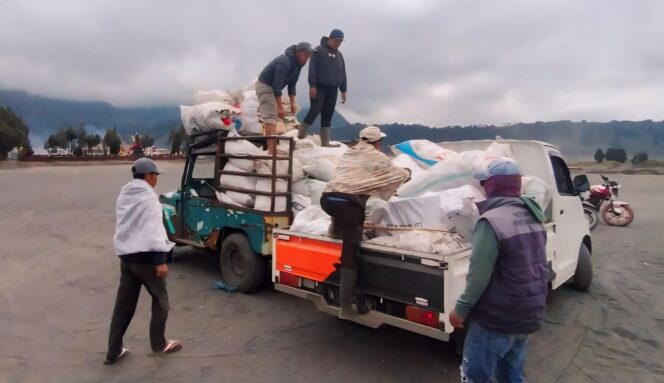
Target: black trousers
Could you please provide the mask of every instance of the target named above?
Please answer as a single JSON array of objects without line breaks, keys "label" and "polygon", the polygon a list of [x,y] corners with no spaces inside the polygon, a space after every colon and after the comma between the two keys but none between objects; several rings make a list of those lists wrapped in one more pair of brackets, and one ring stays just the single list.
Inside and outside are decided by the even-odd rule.
[{"label": "black trousers", "polygon": [[357,270],[359,261],[357,253],[358,246],[362,239],[365,215],[366,202],[370,196],[366,195],[359,195],[333,192],[323,193],[321,200],[321,207],[326,213],[332,217],[332,224],[331,231],[341,237],[342,241],[341,266],[343,268]]},{"label": "black trousers", "polygon": [[165,329],[169,308],[168,296],[165,279],[157,278],[155,267],[152,263],[142,262],[129,262],[121,260],[121,277],[111,323],[109,335],[107,359],[113,359],[120,354],[123,344],[123,337],[134,315],[142,286],[145,286],[152,298],[152,313],[150,325],[150,341],[152,350],[156,352],[163,350],[166,345]]},{"label": "black trousers", "polygon": [[316,99],[310,99],[310,108],[303,122],[311,126],[320,113],[321,116],[321,127],[331,127],[331,121],[335,110],[338,92],[338,87],[321,86],[317,85],[317,95]]}]

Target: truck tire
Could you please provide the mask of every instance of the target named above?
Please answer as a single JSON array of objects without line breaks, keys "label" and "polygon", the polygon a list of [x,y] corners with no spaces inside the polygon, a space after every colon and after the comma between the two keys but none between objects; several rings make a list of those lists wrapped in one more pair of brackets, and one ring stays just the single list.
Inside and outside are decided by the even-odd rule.
[{"label": "truck tire", "polygon": [[582,291],[587,291],[592,283],[593,275],[591,256],[590,252],[584,243],[582,244],[580,249],[579,254],[576,270],[574,275],[572,279],[572,286],[575,290]]},{"label": "truck tire", "polygon": [[266,274],[267,265],[264,257],[254,252],[247,237],[243,234],[239,233],[233,233],[223,240],[220,253],[220,262],[222,278],[227,285],[235,288],[237,292],[246,293],[250,293],[259,289],[263,284]]}]

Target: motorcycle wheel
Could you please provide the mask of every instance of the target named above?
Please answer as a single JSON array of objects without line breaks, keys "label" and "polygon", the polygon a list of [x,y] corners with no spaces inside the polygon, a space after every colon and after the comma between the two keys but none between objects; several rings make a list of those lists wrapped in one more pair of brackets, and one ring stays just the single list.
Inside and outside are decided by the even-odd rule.
[{"label": "motorcycle wheel", "polygon": [[611,211],[611,204],[608,204],[603,207],[601,212],[602,218],[608,225],[613,226],[617,226],[624,227],[630,224],[634,219],[634,212],[630,206],[624,206],[616,207]]},{"label": "motorcycle wheel", "polygon": [[590,232],[591,231],[596,228],[599,223],[599,216],[596,210],[593,209],[588,207],[583,207],[585,217],[588,222]]}]

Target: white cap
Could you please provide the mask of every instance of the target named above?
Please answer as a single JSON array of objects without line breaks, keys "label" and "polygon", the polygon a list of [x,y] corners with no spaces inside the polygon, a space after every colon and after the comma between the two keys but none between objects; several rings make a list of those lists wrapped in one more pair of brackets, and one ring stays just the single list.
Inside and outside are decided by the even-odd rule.
[{"label": "white cap", "polygon": [[375,126],[369,126],[360,131],[359,138],[364,141],[370,143],[374,143],[386,137],[387,135],[381,131],[379,127]]}]

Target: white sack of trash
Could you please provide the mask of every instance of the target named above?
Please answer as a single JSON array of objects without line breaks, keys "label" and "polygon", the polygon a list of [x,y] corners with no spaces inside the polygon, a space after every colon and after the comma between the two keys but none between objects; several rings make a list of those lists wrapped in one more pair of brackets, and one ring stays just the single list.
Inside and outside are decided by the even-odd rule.
[{"label": "white sack of trash", "polygon": [[229,104],[215,101],[205,103],[191,106],[180,105],[180,111],[181,121],[186,133],[190,136],[209,132],[217,130],[222,130],[229,131],[234,128],[231,117],[223,118],[227,115],[230,116],[239,113],[239,109]]},{"label": "white sack of trash", "polygon": [[470,243],[458,234],[436,231],[411,230],[403,232],[393,232],[393,236],[380,236],[363,242],[366,243],[379,245],[401,249],[428,253],[449,254],[470,248]]},{"label": "white sack of trash", "polygon": [[319,205],[312,205],[304,209],[298,214],[296,215],[290,228],[292,230],[298,232],[319,235],[327,235],[331,221],[331,217],[325,213]]},{"label": "white sack of trash", "polygon": [[[446,230],[458,233],[461,239],[467,241],[471,240],[474,227],[479,217],[479,213],[475,204],[484,200],[485,198],[482,192],[474,186],[466,185],[459,188],[445,190],[412,198],[393,198],[389,201],[377,206],[368,218],[368,221],[376,225],[387,227],[406,228],[421,228]],[[384,230],[376,230],[380,233],[387,234]]]}]

